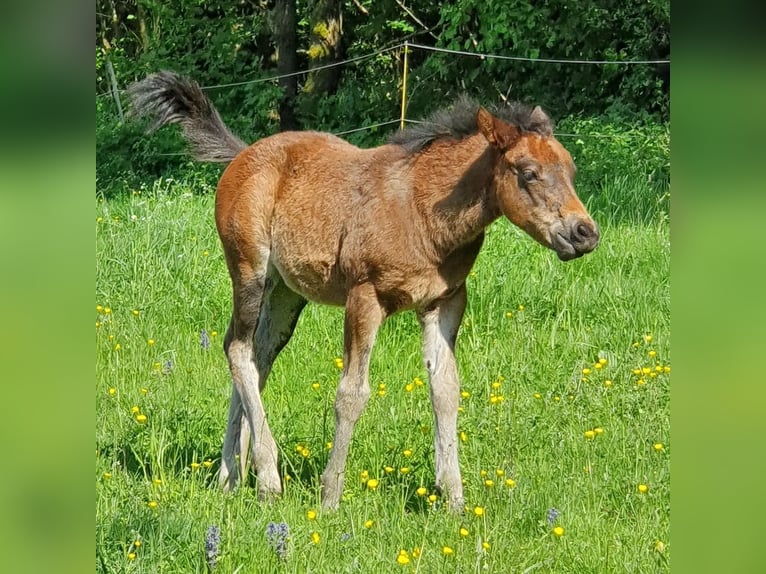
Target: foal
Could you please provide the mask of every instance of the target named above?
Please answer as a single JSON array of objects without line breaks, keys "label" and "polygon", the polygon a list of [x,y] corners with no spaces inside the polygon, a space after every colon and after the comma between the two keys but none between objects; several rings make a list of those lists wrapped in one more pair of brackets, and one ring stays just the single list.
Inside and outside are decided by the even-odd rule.
[{"label": "foal", "polygon": [[502,214],[565,261],[592,251],[599,242],[599,231],[572,187],[575,170],[571,156],[553,136],[550,119],[539,107],[507,106],[491,112],[464,98],[426,123],[395,134],[387,145],[362,150],[332,135],[314,132],[282,132],[248,146],[230,132],[197,83],[171,72],[159,72],[130,87],[134,113],[155,118],[154,128],[179,122],[197,160],[229,162],[217,186],[215,217],[233,287],[233,312],[224,345],[234,383],[219,477],[223,489],[231,489],[246,472],[250,446],[260,497],[281,493],[276,446],[267,422],[261,396],[273,362],[290,338],[306,301],[345,306],[343,370],[335,399],[335,435],[329,460],[321,478],[323,508],[337,508],[343,491],[344,471],[353,429],[369,398],[368,367],[376,332],[388,316],[404,310],[415,310],[423,332],[423,360],[430,379],[430,392],[435,420],[435,482],[454,510],[463,507],[463,491],[458,463],[456,426],[459,392],[454,346],[466,303],[465,280],[481,248],[485,228]]}]

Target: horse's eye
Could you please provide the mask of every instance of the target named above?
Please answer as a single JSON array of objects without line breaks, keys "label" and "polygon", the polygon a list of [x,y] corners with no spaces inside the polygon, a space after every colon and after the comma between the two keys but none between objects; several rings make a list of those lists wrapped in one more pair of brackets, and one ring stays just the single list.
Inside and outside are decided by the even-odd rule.
[{"label": "horse's eye", "polygon": [[533,170],[529,169],[522,171],[522,175],[523,179],[527,182],[531,182],[534,181],[538,179],[537,175]]}]

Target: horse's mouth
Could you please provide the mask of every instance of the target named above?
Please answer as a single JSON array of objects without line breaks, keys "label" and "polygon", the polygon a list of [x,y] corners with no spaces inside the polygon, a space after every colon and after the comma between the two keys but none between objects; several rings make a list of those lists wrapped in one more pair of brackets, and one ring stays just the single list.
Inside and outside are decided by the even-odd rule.
[{"label": "horse's mouth", "polygon": [[583,256],[585,252],[578,251],[571,242],[562,232],[557,232],[553,239],[552,247],[561,261],[567,261]]}]

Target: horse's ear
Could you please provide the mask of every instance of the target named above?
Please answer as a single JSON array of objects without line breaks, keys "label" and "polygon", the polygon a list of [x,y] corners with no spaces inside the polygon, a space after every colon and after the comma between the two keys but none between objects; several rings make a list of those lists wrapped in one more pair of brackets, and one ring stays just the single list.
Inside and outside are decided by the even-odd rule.
[{"label": "horse's ear", "polygon": [[531,124],[535,126],[535,128],[545,135],[550,137],[552,134],[552,123],[549,116],[545,113],[538,104],[529,115]]},{"label": "horse's ear", "polygon": [[477,123],[479,130],[489,143],[499,148],[503,151],[507,150],[517,142],[521,135],[519,129],[504,122],[498,119],[483,107],[480,107],[477,114]]}]

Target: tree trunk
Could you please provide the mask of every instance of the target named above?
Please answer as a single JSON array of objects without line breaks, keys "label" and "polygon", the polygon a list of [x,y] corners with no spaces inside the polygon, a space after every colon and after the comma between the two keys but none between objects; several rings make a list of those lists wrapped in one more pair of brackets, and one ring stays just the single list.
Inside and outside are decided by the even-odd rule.
[{"label": "tree trunk", "polygon": [[[296,15],[296,0],[276,0],[274,10],[275,36],[277,52],[277,72],[279,76],[296,72],[297,66],[296,46],[297,40]],[[297,93],[297,75],[279,79],[279,84],[283,91],[283,95],[279,105],[280,129],[284,131],[300,129],[295,114],[295,101]]]},{"label": "tree trunk", "polygon": [[[338,0],[315,0],[311,15],[311,26],[310,45],[308,52],[310,68],[315,68],[339,61],[342,57],[341,37],[342,33],[342,3]],[[331,94],[336,91],[340,78],[340,66],[315,71],[310,73],[303,91],[313,94]]]}]

